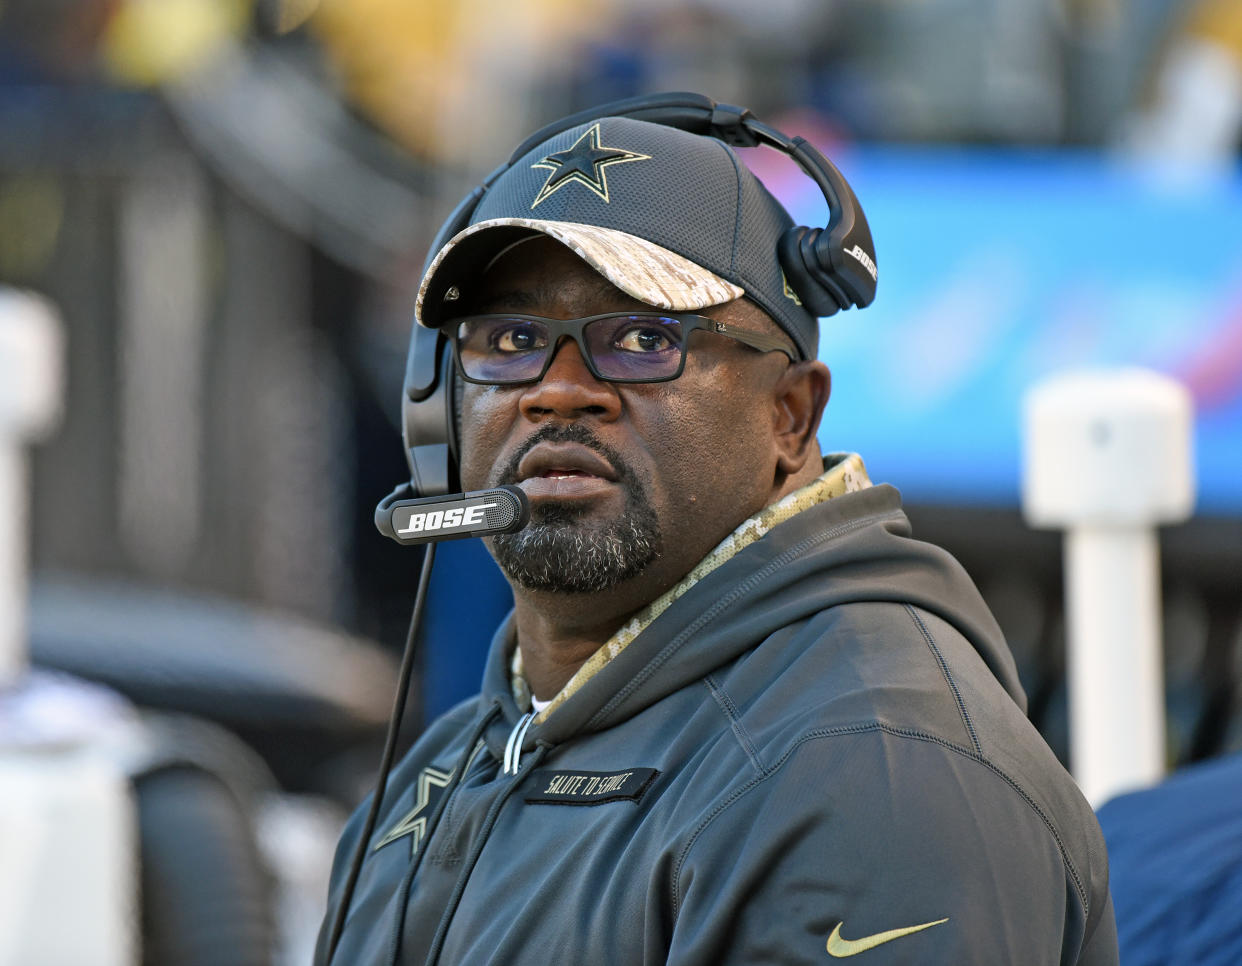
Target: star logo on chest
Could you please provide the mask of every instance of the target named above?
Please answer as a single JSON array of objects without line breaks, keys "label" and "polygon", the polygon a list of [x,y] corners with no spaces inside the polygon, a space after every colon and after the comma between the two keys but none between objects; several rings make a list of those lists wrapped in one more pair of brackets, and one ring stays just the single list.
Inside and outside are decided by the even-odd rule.
[{"label": "star logo on chest", "polygon": [[532,209],[562,188],[571,183],[583,185],[607,203],[610,201],[606,169],[611,165],[651,159],[650,156],[600,144],[600,124],[594,124],[567,150],[553,153],[532,164],[532,168],[549,169],[551,173],[533,201]]},{"label": "star logo on chest", "polygon": [[428,766],[421,773],[417,781],[415,805],[408,813],[392,826],[374,846],[372,851],[377,851],[381,848],[407,835],[411,835],[411,856],[417,853],[426,829],[429,814],[435,807],[429,808],[433,796],[432,789],[443,790],[452,778],[453,771],[445,772]]}]

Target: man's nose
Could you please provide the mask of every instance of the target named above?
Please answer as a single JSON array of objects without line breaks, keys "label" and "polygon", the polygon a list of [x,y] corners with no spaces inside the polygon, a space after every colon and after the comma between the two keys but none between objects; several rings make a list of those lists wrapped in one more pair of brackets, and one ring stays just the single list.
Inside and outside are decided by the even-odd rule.
[{"label": "man's nose", "polygon": [[596,379],[588,367],[577,343],[572,338],[564,337],[553,349],[553,359],[547,371],[539,382],[529,385],[522,394],[519,405],[522,414],[530,418],[538,418],[551,414],[571,418],[589,413],[607,419],[615,418],[620,413],[620,399],[613,384]]}]

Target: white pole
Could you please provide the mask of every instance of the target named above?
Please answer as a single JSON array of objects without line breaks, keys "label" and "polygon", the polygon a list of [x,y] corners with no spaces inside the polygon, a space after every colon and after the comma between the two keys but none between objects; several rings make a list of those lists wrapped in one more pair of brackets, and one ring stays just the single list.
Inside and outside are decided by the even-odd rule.
[{"label": "white pole", "polygon": [[1165,722],[1160,633],[1160,592],[1157,525],[1188,518],[1194,499],[1192,444],[1193,408],[1188,391],[1174,381],[1153,371],[1122,369],[1059,374],[1031,389],[1025,400],[1023,510],[1031,526],[1064,528],[1071,769],[1089,802],[1096,807],[1116,794],[1154,783],[1164,772]]},{"label": "white pole", "polygon": [[27,444],[53,427],[62,405],[61,328],[53,306],[37,296],[0,287],[0,790],[0,965],[132,966],[140,956],[134,923],[137,839],[128,781],[108,743],[117,726],[102,711],[92,711],[81,692],[86,686],[52,678],[29,669],[26,623],[28,532],[28,481]]},{"label": "white pole", "polygon": [[27,496],[26,487],[26,459],[17,442],[10,437],[0,435],[0,692],[10,689],[24,676],[27,666],[25,611],[27,590],[26,575]]},{"label": "white pole", "polygon": [[14,686],[26,671],[27,660],[25,612],[28,541],[27,514],[27,443],[49,431],[59,417],[61,402],[61,330],[53,307],[39,296],[0,287],[0,691]]},{"label": "white pole", "polygon": [[1066,658],[1070,703],[1070,758],[1086,798],[1100,804],[1116,790],[1151,784],[1163,776],[1165,755],[1165,714],[1161,656],[1159,558],[1157,534],[1153,528],[1083,526],[1068,530],[1065,540],[1065,579],[1068,640],[1074,642]]}]

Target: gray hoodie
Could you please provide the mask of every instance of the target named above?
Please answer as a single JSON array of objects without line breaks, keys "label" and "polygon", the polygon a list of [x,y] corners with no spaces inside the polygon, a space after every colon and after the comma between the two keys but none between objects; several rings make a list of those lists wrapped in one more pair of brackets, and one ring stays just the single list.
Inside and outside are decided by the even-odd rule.
[{"label": "gray hoodie", "polygon": [[[494,638],[480,694],[435,722],[393,772],[334,963],[623,964],[823,963],[857,956],[860,963],[1105,964],[1118,962],[1103,840],[1089,805],[1023,714],[1024,699],[1002,634],[967,576],[947,552],[912,539],[896,490],[879,486],[819,503],[777,526],[701,579],[547,717],[532,724],[515,701],[510,679],[513,627],[504,625]],[[344,871],[364,824],[360,809],[342,837],[329,900],[330,914],[341,900]]]}]

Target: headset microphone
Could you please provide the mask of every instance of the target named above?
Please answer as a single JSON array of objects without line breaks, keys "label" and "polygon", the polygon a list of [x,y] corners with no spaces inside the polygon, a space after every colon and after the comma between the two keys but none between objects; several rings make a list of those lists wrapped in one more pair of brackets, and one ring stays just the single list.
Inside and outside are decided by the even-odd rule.
[{"label": "headset microphone", "polygon": [[506,485],[493,489],[415,499],[397,499],[409,489],[399,489],[379,504],[375,512],[375,523],[381,533],[403,544],[410,545],[471,537],[480,537],[520,530],[528,523],[530,515],[528,497],[516,486]]}]

